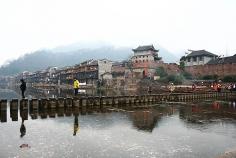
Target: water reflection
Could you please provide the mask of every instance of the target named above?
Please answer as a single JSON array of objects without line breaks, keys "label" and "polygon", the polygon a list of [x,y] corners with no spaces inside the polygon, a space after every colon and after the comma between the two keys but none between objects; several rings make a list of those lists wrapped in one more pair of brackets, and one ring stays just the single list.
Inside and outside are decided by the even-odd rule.
[{"label": "water reflection", "polygon": [[6,109],[4,110],[1,109],[0,112],[0,119],[2,123],[7,122],[7,110]]},{"label": "water reflection", "polygon": [[154,128],[158,126],[158,121],[160,121],[162,116],[168,116],[173,115],[176,110],[173,106],[158,107],[158,106],[156,107],[151,109],[141,110],[136,110],[130,115],[133,122],[133,126],[139,130],[143,130],[145,131],[152,132]]},{"label": "water reflection", "polygon": [[[136,109],[124,110],[128,115],[130,119],[133,123],[133,125],[137,130],[141,130],[149,132],[152,132],[154,128],[158,128],[158,122],[161,121],[162,117],[166,116],[170,116],[178,113],[180,118],[188,123],[195,124],[201,124],[214,122],[215,120],[230,119],[236,120],[236,111],[235,102],[225,102],[215,101],[212,103],[207,102],[188,105],[186,106],[177,105],[173,105],[155,106],[151,108],[141,109]],[[42,119],[62,117],[69,117],[74,116],[74,134],[75,136],[79,128],[79,122],[78,120],[79,114],[83,115],[97,113],[106,113],[111,112],[109,108],[100,108],[94,109],[91,107],[73,108],[69,107],[52,109],[54,108],[48,108],[43,106],[38,109],[34,109],[31,105],[26,109],[20,108],[21,125],[23,130],[25,120],[28,120],[28,116],[30,116],[32,120],[38,119],[38,115]],[[13,109],[10,105],[10,117],[12,121],[18,121],[18,109]],[[0,114],[1,122],[7,122],[7,109],[1,109]],[[24,137],[25,133],[23,135]]]},{"label": "water reflection", "polygon": [[[204,102],[190,103],[186,105],[157,105],[149,108],[141,109],[127,109],[117,110],[106,108],[100,108],[94,109],[90,107],[82,108],[57,108],[53,109],[47,108],[33,109],[30,105],[28,109],[18,109],[19,113],[11,107],[4,111],[6,117],[11,117],[7,123],[0,124],[0,138],[2,143],[0,143],[0,155],[3,157],[103,157],[107,158],[112,157],[148,157],[173,158],[177,157],[186,158],[196,158],[200,157],[209,158],[214,157],[224,152],[228,149],[236,146],[235,106],[234,102],[210,102]],[[29,144],[30,149],[19,149],[20,144]],[[1,109],[1,120],[3,114]],[[18,122],[15,121],[17,117]]]},{"label": "water reflection", "polygon": [[22,118],[21,126],[20,129],[20,133],[21,133],[20,137],[23,137],[26,133],[26,128],[24,124],[24,119]]},{"label": "water reflection", "polygon": [[201,124],[210,123],[216,121],[218,121],[224,119],[231,119],[235,120],[236,118],[236,114],[235,101],[231,102],[214,101],[212,104],[212,102],[204,103],[199,103],[191,105],[190,106],[180,107],[179,111],[180,111],[179,115],[181,119],[185,120],[189,123],[196,123]]},{"label": "water reflection", "polygon": [[74,132],[73,134],[75,137],[79,129],[79,125],[78,116],[77,113],[74,117]]}]

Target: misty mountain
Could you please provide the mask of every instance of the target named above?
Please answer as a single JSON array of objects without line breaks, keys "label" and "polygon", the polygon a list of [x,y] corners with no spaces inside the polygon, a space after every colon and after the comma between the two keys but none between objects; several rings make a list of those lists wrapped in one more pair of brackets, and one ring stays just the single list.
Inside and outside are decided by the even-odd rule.
[{"label": "misty mountain", "polygon": [[[34,71],[46,69],[47,67],[54,66],[61,67],[74,65],[89,59],[103,59],[105,58],[114,61],[120,61],[128,59],[133,53],[131,48],[126,47],[122,48],[117,48],[110,46],[94,47],[89,49],[87,48],[73,46],[67,46],[63,47],[58,47],[54,49],[50,50],[41,50],[28,54],[24,55],[24,56],[12,61],[8,65],[3,65],[0,69],[0,75],[4,76],[5,75],[13,75],[25,71],[36,72]],[[161,56],[165,62],[175,62],[176,58],[171,53],[164,49],[160,48],[159,56]]]}]

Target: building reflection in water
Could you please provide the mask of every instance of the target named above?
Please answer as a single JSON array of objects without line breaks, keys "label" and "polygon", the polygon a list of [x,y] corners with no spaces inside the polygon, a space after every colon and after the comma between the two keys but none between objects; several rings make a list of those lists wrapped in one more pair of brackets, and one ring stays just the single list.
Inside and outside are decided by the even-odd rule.
[{"label": "building reflection in water", "polygon": [[176,111],[175,110],[172,106],[168,106],[164,107],[158,107],[150,109],[144,110],[136,110],[130,115],[133,122],[133,126],[139,130],[147,131],[148,132],[152,132],[154,128],[158,126],[158,121],[162,120],[161,119],[161,117],[169,115],[174,115],[172,114]]},{"label": "building reflection in water", "polygon": [[[155,127],[158,127],[158,123],[163,116],[167,116],[172,115],[177,112],[179,112],[179,118],[187,124],[198,124],[209,123],[214,122],[211,120],[219,120],[225,118],[236,119],[236,111],[235,102],[225,103],[227,102],[215,102],[211,103],[203,103],[193,104],[190,106],[183,105],[185,106],[168,105],[158,106],[150,108],[137,110],[137,109],[129,113],[129,119],[133,122],[133,126],[138,130],[146,131],[151,133]],[[29,109],[20,109],[21,125],[20,130],[22,138],[26,133],[25,121],[28,120],[28,116],[30,116],[32,120],[39,118],[43,119],[48,118],[54,118],[67,116],[69,117],[73,115],[74,116],[73,127],[73,134],[74,136],[78,133],[79,129],[79,115],[82,115],[94,113],[105,113],[112,112],[107,109],[103,108],[95,108],[87,107],[73,108],[69,107],[61,108],[50,109],[45,106],[45,108],[37,109],[32,109],[30,106]],[[18,110],[10,110],[10,115],[13,122],[18,120]],[[1,122],[7,122],[7,110],[1,110],[0,113]]]},{"label": "building reflection in water", "polygon": [[236,119],[236,113],[235,102],[226,102],[214,101],[214,102],[208,105],[204,105],[199,103],[194,105],[181,107],[180,110],[179,117],[189,123],[199,124],[210,123],[216,120],[225,119]]}]

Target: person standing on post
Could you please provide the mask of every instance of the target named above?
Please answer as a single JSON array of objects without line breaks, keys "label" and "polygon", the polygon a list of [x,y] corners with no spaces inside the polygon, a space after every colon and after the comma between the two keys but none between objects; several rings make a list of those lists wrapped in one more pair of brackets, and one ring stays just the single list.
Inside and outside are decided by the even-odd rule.
[{"label": "person standing on post", "polygon": [[20,88],[22,93],[22,98],[25,98],[25,95],[24,95],[26,88],[26,82],[22,79],[20,80],[21,82]]},{"label": "person standing on post", "polygon": [[79,81],[76,79],[74,79],[74,95],[76,96],[78,93],[79,85]]}]

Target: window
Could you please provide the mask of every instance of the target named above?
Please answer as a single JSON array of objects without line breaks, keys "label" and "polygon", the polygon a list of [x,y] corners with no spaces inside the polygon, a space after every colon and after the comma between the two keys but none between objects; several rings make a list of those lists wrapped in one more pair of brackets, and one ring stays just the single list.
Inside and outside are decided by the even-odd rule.
[{"label": "window", "polygon": [[199,58],[199,61],[203,61],[203,57],[201,55]]},{"label": "window", "polygon": [[188,62],[190,62],[190,58],[188,58]]},{"label": "window", "polygon": [[193,57],[193,61],[196,62],[197,61],[197,57]]}]

